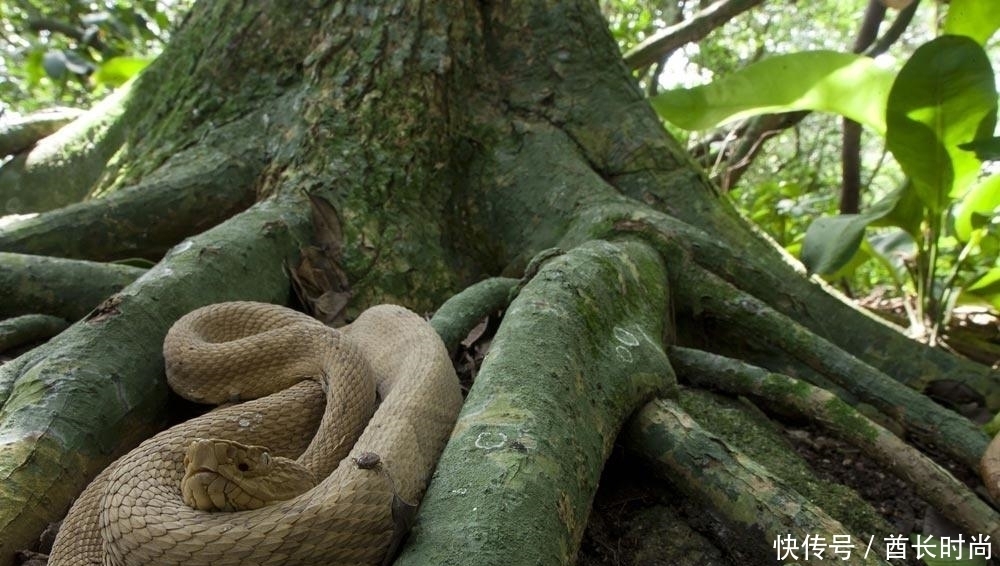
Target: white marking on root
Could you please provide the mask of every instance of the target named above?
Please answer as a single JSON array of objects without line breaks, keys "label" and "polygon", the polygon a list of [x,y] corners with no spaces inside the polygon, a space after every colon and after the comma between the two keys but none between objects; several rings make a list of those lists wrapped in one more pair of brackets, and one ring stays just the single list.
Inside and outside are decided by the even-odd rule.
[{"label": "white marking on root", "polygon": [[479,434],[475,442],[475,447],[482,449],[494,449],[504,446],[507,440],[507,435],[501,432],[492,432],[486,431]]},{"label": "white marking on root", "polygon": [[621,327],[616,326],[613,330],[614,336],[618,341],[626,346],[634,347],[639,345],[639,339],[631,332]]},{"label": "white marking on root", "polygon": [[618,345],[615,350],[620,360],[627,363],[632,363],[634,359],[630,349],[624,346]]}]

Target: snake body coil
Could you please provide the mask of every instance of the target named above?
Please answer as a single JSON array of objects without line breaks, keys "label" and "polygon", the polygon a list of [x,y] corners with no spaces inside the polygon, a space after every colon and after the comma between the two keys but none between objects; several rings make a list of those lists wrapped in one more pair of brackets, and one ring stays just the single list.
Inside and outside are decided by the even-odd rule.
[{"label": "snake body coil", "polygon": [[[192,400],[217,403],[253,399],[216,410],[162,432],[118,460],[98,476],[74,504],[58,536],[49,563],[56,566],[113,566],[323,564],[379,564],[394,537],[393,497],[412,503],[419,501],[462,405],[459,385],[445,348],[432,328],[422,318],[401,307],[383,305],[369,309],[348,327],[337,331],[291,309],[259,303],[235,302],[209,306],[186,315],[172,327],[163,346],[170,386]],[[274,462],[291,457],[319,483],[290,499],[269,498],[266,487],[235,496],[218,477],[208,475],[218,467],[237,475],[266,476]],[[190,507],[183,499],[227,506],[228,498],[253,500],[254,510],[211,512]],[[181,493],[182,477],[202,492]],[[244,460],[224,462],[239,453]]]}]

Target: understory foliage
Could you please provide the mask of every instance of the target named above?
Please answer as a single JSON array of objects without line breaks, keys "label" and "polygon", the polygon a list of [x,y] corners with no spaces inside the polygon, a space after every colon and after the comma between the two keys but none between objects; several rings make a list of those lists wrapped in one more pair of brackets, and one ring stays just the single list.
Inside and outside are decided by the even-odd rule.
[{"label": "understory foliage", "polygon": [[[694,150],[744,208],[745,213],[811,269],[859,294],[881,285],[903,298],[911,333],[932,343],[939,341],[957,303],[1000,306],[1000,193],[990,172],[992,135],[996,119],[996,94],[989,54],[979,45],[988,45],[1000,20],[996,2],[964,0],[946,6],[936,3],[902,3],[900,12],[872,3],[813,3],[809,8],[780,11],[781,2],[771,2],[730,21],[700,43],[666,54],[646,81],[667,91],[653,95],[652,102],[672,127],[709,132],[692,139]],[[832,112],[862,124],[866,130],[838,140],[841,121],[794,118],[790,134],[781,135],[765,156],[732,149],[749,144],[763,145],[766,139],[790,125],[772,124],[764,136],[753,127],[773,112]],[[626,51],[663,21],[663,12],[634,6],[634,18],[612,18],[614,32]],[[747,45],[725,31],[757,28],[757,48],[733,52],[724,46]],[[729,182],[733,170],[741,171],[755,162],[736,185]],[[923,23],[933,16],[941,23],[935,29]]]},{"label": "understory foliage", "polygon": [[162,48],[169,35],[173,20],[191,3],[187,0],[176,1],[138,0],[103,0],[97,3],[78,0],[8,0],[0,4],[0,112],[26,113],[37,109],[60,105],[86,107],[126,81],[147,64]]}]

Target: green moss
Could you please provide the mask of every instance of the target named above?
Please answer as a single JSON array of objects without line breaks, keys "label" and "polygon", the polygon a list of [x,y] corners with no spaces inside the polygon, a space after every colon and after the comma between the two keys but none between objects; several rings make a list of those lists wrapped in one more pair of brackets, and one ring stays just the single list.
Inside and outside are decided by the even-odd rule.
[{"label": "green moss", "polygon": [[780,478],[793,489],[817,505],[856,534],[881,534],[890,532],[890,527],[880,515],[864,500],[848,487],[818,479],[805,461],[799,457],[773,424],[758,411],[731,399],[703,391],[682,389],[679,402],[704,428],[721,437],[755,461],[766,466],[771,473]]},{"label": "green moss", "polygon": [[768,374],[763,376],[762,391],[763,396],[767,398],[795,398],[801,400],[807,400],[814,389],[812,385],[802,380],[794,379],[790,379],[782,375]]},{"label": "green moss", "polygon": [[865,418],[852,407],[837,397],[831,395],[824,405],[825,418],[833,423],[842,430],[852,435],[872,441],[878,437],[879,433],[870,420]]},{"label": "green moss", "polygon": [[[444,547],[462,556],[478,551],[477,560],[484,564],[563,563],[582,533],[604,461],[625,418],[659,389],[659,382],[673,380],[659,340],[666,300],[662,262],[652,249],[642,243],[594,241],[546,261],[509,306],[438,467],[438,475],[425,498],[413,537],[418,554],[401,556],[402,563],[453,563],[425,554]],[[512,516],[520,518],[516,525],[507,519]]]}]

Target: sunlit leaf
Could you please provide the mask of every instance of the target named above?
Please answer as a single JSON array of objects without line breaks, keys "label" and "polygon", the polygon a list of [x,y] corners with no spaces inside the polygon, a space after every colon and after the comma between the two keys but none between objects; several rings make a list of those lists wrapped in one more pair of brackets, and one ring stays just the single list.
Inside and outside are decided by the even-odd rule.
[{"label": "sunlit leaf", "polygon": [[30,88],[35,88],[46,74],[43,63],[44,61],[44,52],[40,50],[32,50],[28,55],[25,61],[24,70],[27,83]]},{"label": "sunlit leaf", "polygon": [[1000,174],[995,174],[985,179],[970,190],[957,204],[954,211],[955,231],[956,236],[963,241],[968,241],[973,230],[987,223],[993,215],[1000,213]]},{"label": "sunlit leaf", "polygon": [[995,0],[951,0],[944,26],[944,33],[971,37],[981,45],[985,45],[986,41],[1000,28],[1000,3]]},{"label": "sunlit leaf", "polygon": [[912,181],[921,200],[934,214],[942,211],[951,199],[968,189],[978,174],[980,163],[973,153],[960,149],[959,145],[991,135],[996,121],[997,99],[992,68],[984,51],[975,41],[963,36],[941,36],[919,47],[901,70],[889,95],[887,114],[887,146]]},{"label": "sunlit leaf", "polygon": [[924,209],[911,181],[906,181],[903,185],[883,198],[875,207],[889,207],[888,214],[877,216],[870,225],[884,227],[891,226],[903,229],[914,238],[920,237],[921,225],[924,219]]},{"label": "sunlit leaf", "polygon": [[[990,305],[995,309],[1000,311],[1000,266],[996,265],[995,249],[992,262],[994,266],[986,271],[977,279],[968,284],[962,291],[961,300],[966,303],[985,303]],[[988,234],[984,239],[985,241],[992,239]],[[991,246],[996,248],[996,242]]]},{"label": "sunlit leaf", "polygon": [[101,64],[91,78],[98,84],[104,84],[112,87],[116,87],[123,84],[133,77],[150,63],[151,59],[128,57],[115,57]]},{"label": "sunlit leaf", "polygon": [[872,59],[858,55],[829,51],[812,51],[775,56],[761,61],[706,85],[691,88],[666,91],[652,98],[651,102],[660,116],[678,126],[690,130],[708,129],[727,122],[762,114],[803,110],[827,111],[843,115],[868,126],[880,134],[885,132],[884,112],[894,73],[877,65]]}]

